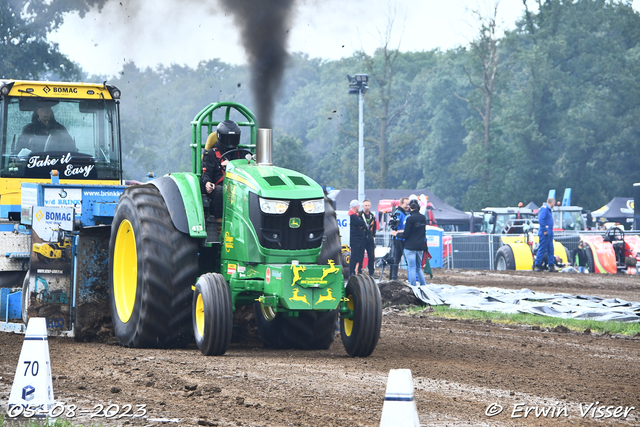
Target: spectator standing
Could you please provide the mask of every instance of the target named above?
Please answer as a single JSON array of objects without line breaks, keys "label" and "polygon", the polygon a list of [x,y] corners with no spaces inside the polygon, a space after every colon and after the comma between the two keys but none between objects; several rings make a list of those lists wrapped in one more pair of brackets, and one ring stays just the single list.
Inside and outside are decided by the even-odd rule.
[{"label": "spectator standing", "polygon": [[420,213],[420,205],[417,199],[413,199],[408,203],[411,210],[411,214],[407,217],[403,231],[397,232],[395,234],[405,238],[404,255],[408,265],[407,270],[407,274],[410,286],[415,286],[417,280],[420,285],[426,285],[425,278],[422,269],[422,263],[425,245],[425,233],[427,222],[426,217]]},{"label": "spectator standing", "polygon": [[348,213],[350,220],[350,247],[351,251],[349,265],[349,275],[352,276],[358,274],[356,271],[356,264],[359,264],[359,272],[362,272],[362,265],[364,254],[366,222],[359,216],[359,207],[360,203],[355,199],[350,202],[350,209]]},{"label": "spectator standing", "polygon": [[578,245],[578,246],[573,252],[571,258],[573,262],[574,266],[578,268],[579,273],[584,273],[588,266],[588,260],[586,250],[584,246],[584,242],[581,240]]},{"label": "spectator standing", "polygon": [[363,248],[363,257],[366,250],[368,258],[368,271],[370,276],[373,277],[374,273],[375,257],[375,245],[376,223],[375,215],[370,211],[371,207],[371,200],[365,199],[362,205],[362,209],[360,216],[366,224],[364,247]]},{"label": "spectator standing", "polygon": [[592,230],[594,225],[593,222],[593,217],[591,211],[587,211],[586,216],[586,229],[588,230]]},{"label": "spectator standing", "polygon": [[[404,237],[397,236],[398,235],[392,231],[394,238],[393,242],[394,256],[393,263],[390,267],[390,280],[398,280],[398,267],[403,254],[405,241]],[[396,231],[401,232],[404,228],[407,215],[407,210],[409,206],[409,199],[405,197],[400,199],[400,205],[396,208],[395,215],[399,222]]]},{"label": "spectator standing", "polygon": [[545,254],[547,257],[549,271],[553,272],[557,271],[555,268],[555,262],[553,242],[554,235],[553,230],[554,224],[552,210],[555,203],[555,198],[549,198],[545,204],[540,209],[538,215],[539,229],[538,233],[539,241],[538,249],[534,265],[534,271],[543,271],[542,265]]}]

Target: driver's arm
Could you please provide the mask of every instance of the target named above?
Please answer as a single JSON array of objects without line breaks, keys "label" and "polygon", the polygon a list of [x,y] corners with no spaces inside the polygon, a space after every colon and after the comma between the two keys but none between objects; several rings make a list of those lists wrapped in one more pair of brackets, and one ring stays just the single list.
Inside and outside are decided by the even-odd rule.
[{"label": "driver's arm", "polygon": [[211,149],[205,153],[203,157],[202,166],[203,169],[202,174],[201,181],[204,186],[205,192],[210,193],[214,189],[216,184],[217,184],[222,180],[223,176],[221,168],[214,150]]}]

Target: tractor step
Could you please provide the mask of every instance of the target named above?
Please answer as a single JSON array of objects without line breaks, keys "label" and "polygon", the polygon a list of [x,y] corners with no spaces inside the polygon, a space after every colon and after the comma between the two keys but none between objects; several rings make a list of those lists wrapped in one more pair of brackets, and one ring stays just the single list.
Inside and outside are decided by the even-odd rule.
[{"label": "tractor step", "polygon": [[206,232],[207,234],[206,243],[220,243],[221,223],[221,219],[213,216],[208,216],[206,219]]}]

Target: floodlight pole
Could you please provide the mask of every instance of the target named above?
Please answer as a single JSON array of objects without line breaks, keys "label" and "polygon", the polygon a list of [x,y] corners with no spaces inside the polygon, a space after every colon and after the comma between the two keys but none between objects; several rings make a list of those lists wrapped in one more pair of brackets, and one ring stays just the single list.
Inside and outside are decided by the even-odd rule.
[{"label": "floodlight pole", "polygon": [[365,183],[364,152],[364,117],[363,110],[364,102],[363,95],[368,89],[368,75],[364,74],[357,74],[354,76],[347,75],[349,83],[349,94],[358,94],[359,106],[359,126],[358,173],[358,201],[362,204],[365,199],[365,191],[364,187]]},{"label": "floodlight pole", "polygon": [[364,131],[363,108],[363,98],[362,89],[358,90],[359,96],[359,163],[358,186],[358,199],[362,204],[365,199],[365,191],[364,187],[365,183],[364,152],[364,144],[363,139]]}]

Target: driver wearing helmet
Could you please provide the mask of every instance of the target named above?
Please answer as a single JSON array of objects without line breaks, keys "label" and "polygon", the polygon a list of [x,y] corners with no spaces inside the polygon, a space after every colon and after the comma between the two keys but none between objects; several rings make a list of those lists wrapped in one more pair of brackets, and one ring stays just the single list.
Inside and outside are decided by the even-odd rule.
[{"label": "driver wearing helmet", "polygon": [[211,148],[204,153],[202,164],[202,173],[201,180],[204,190],[213,203],[213,212],[215,217],[220,218],[222,213],[222,185],[225,175],[225,168],[229,161],[229,157],[238,158],[242,158],[240,152],[231,153],[227,158],[223,158],[226,153],[237,148],[239,144],[241,132],[239,127],[235,121],[227,120],[219,123],[215,134],[210,135],[206,145],[208,146],[213,136],[218,139]]}]

